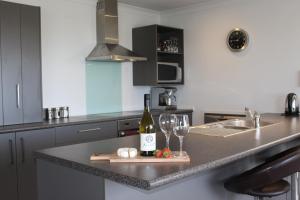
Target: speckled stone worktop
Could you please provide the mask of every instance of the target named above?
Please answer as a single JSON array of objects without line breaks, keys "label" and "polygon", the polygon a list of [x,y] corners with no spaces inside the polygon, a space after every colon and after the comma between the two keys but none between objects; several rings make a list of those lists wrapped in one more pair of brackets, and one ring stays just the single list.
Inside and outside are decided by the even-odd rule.
[{"label": "speckled stone worktop", "polygon": [[[257,130],[253,130],[226,138],[209,136],[191,133],[184,139],[184,149],[188,152],[191,157],[191,163],[182,164],[151,163],[147,164],[137,163],[119,163],[111,164],[106,161],[90,161],[89,156],[93,153],[110,153],[114,151],[119,147],[138,147],[139,143],[139,136],[134,136],[81,144],[61,147],[42,150],[36,153],[37,159],[47,160],[47,161],[83,172],[88,173],[118,182],[146,190],[150,190],[158,187],[184,178],[202,173],[210,169],[213,169],[256,154],[274,148],[279,145],[294,141],[300,140],[300,118],[295,118],[285,117],[278,114],[265,114],[262,118],[263,121],[274,122],[275,124]],[[178,139],[172,136],[171,141],[171,146],[174,150],[178,145]],[[158,139],[158,146],[161,147],[164,142],[163,134],[159,134]]]}]

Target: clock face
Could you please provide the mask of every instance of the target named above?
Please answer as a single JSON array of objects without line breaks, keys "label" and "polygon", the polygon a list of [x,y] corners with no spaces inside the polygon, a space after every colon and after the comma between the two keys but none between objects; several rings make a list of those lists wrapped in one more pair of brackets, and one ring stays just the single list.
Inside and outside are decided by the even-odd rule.
[{"label": "clock face", "polygon": [[233,51],[241,51],[245,49],[247,47],[248,43],[248,36],[247,32],[241,29],[234,29],[229,33],[227,41],[229,48]]}]

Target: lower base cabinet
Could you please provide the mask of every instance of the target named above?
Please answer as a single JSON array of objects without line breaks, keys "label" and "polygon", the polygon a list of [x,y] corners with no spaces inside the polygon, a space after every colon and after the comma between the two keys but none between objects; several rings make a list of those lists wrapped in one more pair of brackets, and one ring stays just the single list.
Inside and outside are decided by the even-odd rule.
[{"label": "lower base cabinet", "polygon": [[56,146],[61,146],[74,144],[88,142],[113,138],[115,138],[118,136],[117,129],[117,121],[110,121],[106,122],[92,123],[87,124],[75,125],[70,126],[58,127],[56,129]]},{"label": "lower base cabinet", "polygon": [[0,134],[0,178],[1,176],[0,183],[0,195],[1,195],[0,199],[7,200],[17,200],[18,198],[17,181],[17,164],[16,160],[15,139],[15,133],[8,133],[4,134]]},{"label": "lower base cabinet", "polygon": [[16,132],[16,147],[18,168],[17,172],[18,176],[18,190],[19,200],[37,200],[37,196],[36,169],[35,161],[33,156],[33,152],[37,150],[54,147],[55,145],[55,129],[41,129],[43,130],[38,130],[22,132]]},{"label": "lower base cabinet", "polygon": [[[6,133],[0,134],[0,200],[37,200],[36,167],[33,152],[38,150],[57,146],[88,142],[118,137],[118,125],[117,121],[108,121],[106,122],[90,123],[86,124],[74,125],[45,129],[33,130],[29,131]],[[158,123],[159,115],[153,115],[155,122],[159,127]],[[190,120],[190,124],[192,124],[192,113],[184,113],[189,115]]]},{"label": "lower base cabinet", "polygon": [[7,200],[37,200],[36,170],[35,161],[33,156],[33,152],[40,149],[49,148],[55,146],[55,128],[45,129],[21,132],[0,134],[0,181],[1,195],[0,199]]}]

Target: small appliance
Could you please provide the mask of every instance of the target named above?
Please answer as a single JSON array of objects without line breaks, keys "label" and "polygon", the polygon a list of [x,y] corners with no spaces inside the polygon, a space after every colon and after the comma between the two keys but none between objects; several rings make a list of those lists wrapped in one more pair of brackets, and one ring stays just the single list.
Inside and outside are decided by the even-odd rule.
[{"label": "small appliance", "polygon": [[176,110],[177,108],[177,101],[176,94],[177,88],[173,87],[152,87],[151,89],[151,93],[150,106],[152,110]]},{"label": "small appliance", "polygon": [[299,115],[299,103],[297,97],[298,96],[294,93],[289,93],[286,98],[285,107],[285,115],[290,116]]},{"label": "small appliance", "polygon": [[183,75],[182,70],[179,64],[179,63],[162,62],[158,62],[157,65],[157,83],[181,83]]}]

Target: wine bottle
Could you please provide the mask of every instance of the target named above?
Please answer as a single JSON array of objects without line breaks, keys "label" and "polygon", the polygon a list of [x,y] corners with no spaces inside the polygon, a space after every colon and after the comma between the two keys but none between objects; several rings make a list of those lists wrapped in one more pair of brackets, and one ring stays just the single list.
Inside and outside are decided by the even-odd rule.
[{"label": "wine bottle", "polygon": [[140,151],[141,156],[153,156],[154,152],[156,149],[156,134],[154,121],[152,115],[151,115],[149,106],[150,102],[150,96],[149,94],[145,94],[144,97],[144,109],[143,116],[140,123],[139,127],[140,139]]}]

